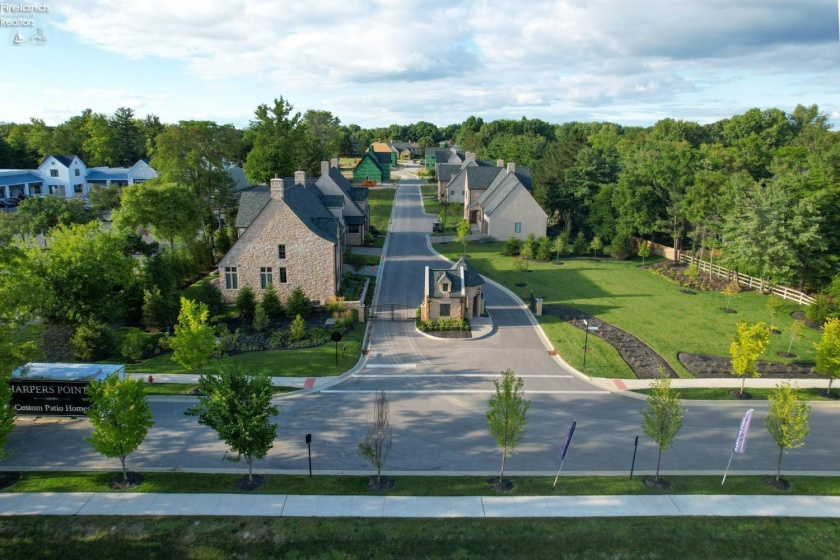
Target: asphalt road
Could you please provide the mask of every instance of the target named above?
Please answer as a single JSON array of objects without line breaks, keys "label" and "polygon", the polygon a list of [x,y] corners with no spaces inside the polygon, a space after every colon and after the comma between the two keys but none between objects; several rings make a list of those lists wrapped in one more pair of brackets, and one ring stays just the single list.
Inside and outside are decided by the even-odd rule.
[{"label": "asphalt road", "polygon": [[[658,449],[641,431],[639,409],[645,405],[643,399],[603,391],[559,365],[547,351],[525,312],[507,292],[489,283],[483,289],[496,327],[489,337],[479,340],[432,340],[416,332],[411,321],[374,320],[370,340],[370,353],[360,370],[323,390],[277,399],[280,409],[275,447],[255,467],[269,471],[304,471],[307,467],[305,434],[312,433],[313,468],[320,472],[368,472],[371,466],[357,456],[357,444],[365,432],[366,418],[376,391],[387,391],[394,433],[392,450],[386,461],[387,471],[437,473],[450,472],[497,473],[502,456],[488,432],[485,417],[494,377],[508,367],[524,379],[526,395],[531,401],[528,427],[518,452],[506,463],[508,473],[553,473],[558,467],[558,451],[571,422],[577,420],[577,429],[563,471],[569,473],[629,473],[635,436],[640,436],[636,472],[655,469]],[[774,471],[779,451],[764,428],[766,403],[718,402],[686,402],[685,424],[674,447],[663,454],[662,472],[723,472],[742,416],[748,407],[756,408],[746,454],[734,458],[731,473],[769,473]],[[398,190],[376,305],[391,304],[415,307],[421,301],[423,266],[444,266],[446,261],[428,250],[426,238],[435,217],[423,214],[418,181],[403,180]],[[142,447],[128,458],[130,468],[180,470],[240,468],[222,460],[225,449],[213,433],[182,413],[194,400],[186,397],[151,397],[156,423]],[[86,420],[22,419],[8,441],[14,454],[0,465],[4,469],[61,469],[116,468],[119,462],[99,457],[82,438],[91,431]],[[804,448],[793,450],[783,458],[783,471],[836,473],[840,458],[836,435],[840,406],[818,403],[813,406],[810,435]]]}]

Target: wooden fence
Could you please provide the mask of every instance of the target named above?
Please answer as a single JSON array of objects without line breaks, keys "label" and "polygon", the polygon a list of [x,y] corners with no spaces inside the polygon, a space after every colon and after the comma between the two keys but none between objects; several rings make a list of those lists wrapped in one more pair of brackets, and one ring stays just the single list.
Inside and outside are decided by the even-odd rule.
[{"label": "wooden fence", "polygon": [[794,301],[800,304],[813,304],[816,299],[797,290],[788,287],[782,286],[769,285],[761,280],[744,274],[738,273],[720,266],[704,261],[683,253],[681,257],[682,262],[696,265],[700,271],[707,272],[711,269],[712,274],[731,280],[737,278],[739,284],[752,288],[759,289],[763,286],[765,290],[786,300]]}]

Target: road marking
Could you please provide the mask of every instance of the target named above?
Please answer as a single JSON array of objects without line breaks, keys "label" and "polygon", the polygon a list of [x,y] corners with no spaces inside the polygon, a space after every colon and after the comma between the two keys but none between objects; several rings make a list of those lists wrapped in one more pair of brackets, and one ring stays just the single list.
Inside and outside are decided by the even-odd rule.
[{"label": "road marking", "polygon": [[[357,374],[352,377],[357,378],[392,378],[396,377],[405,378],[447,378],[451,377],[466,378],[497,378],[499,374],[460,374],[455,373],[451,374],[401,374],[397,375],[381,374]],[[552,375],[522,375],[516,377],[527,378],[542,378],[546,379],[569,378],[573,378],[573,375]],[[382,368],[387,366],[378,366]]]},{"label": "road marking", "polygon": [[619,390],[624,391],[628,390],[628,388],[624,382],[619,379],[615,379],[613,380],[616,386]]},{"label": "road marking", "polygon": [[315,378],[307,378],[303,386],[306,389],[312,388],[314,386],[315,382]]},{"label": "road marking", "polygon": [[[494,390],[460,390],[454,389],[450,390],[444,389],[439,390],[384,390],[385,393],[416,394],[495,394]],[[549,390],[543,391],[537,390],[535,391],[525,391],[525,395],[532,394],[610,394],[610,391],[600,390]],[[347,390],[327,389],[319,391],[322,393],[351,394],[372,394],[379,393],[379,390]]]},{"label": "road marking", "polygon": [[412,368],[416,368],[417,364],[416,363],[402,364],[371,364],[369,363],[365,365],[365,369],[370,368],[393,368],[397,369]]}]

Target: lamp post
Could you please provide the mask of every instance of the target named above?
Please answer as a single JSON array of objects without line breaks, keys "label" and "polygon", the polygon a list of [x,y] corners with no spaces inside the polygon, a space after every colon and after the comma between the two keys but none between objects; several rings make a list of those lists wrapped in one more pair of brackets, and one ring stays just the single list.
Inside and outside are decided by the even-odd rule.
[{"label": "lamp post", "polygon": [[590,326],[588,320],[584,319],[583,321],[585,326],[585,338],[583,360],[583,367],[585,368],[586,363],[586,359],[588,344],[588,332],[591,330],[595,331],[598,330],[598,326]]}]

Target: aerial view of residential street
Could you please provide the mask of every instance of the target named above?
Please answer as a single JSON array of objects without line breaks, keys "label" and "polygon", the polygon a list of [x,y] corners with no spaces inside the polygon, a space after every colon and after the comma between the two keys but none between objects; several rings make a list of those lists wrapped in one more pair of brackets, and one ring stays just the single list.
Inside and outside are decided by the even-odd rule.
[{"label": "aerial view of residential street", "polygon": [[684,2],[588,0],[296,3],[266,0],[120,3],[108,0],[14,1],[0,4],[0,102],[0,559],[662,559],[840,558],[840,213],[840,4],[832,0]]}]

